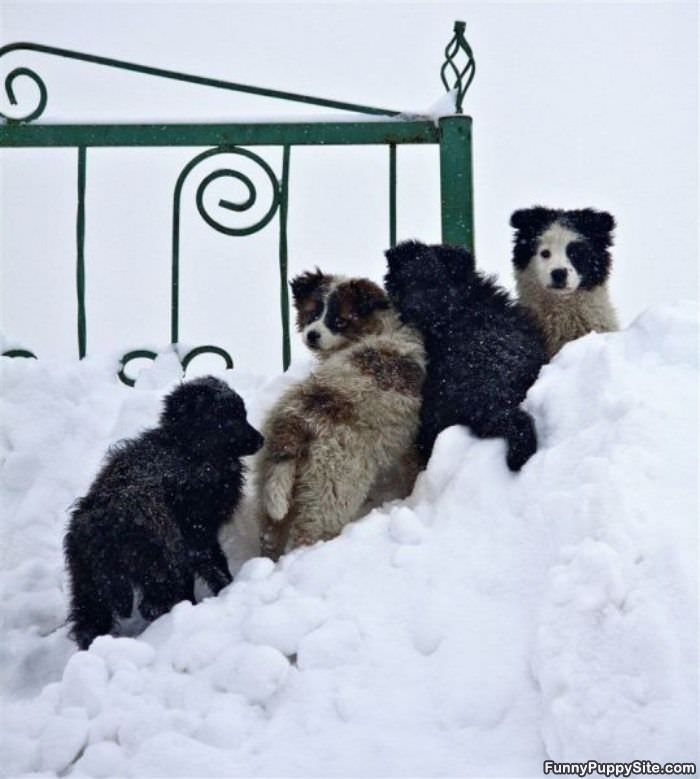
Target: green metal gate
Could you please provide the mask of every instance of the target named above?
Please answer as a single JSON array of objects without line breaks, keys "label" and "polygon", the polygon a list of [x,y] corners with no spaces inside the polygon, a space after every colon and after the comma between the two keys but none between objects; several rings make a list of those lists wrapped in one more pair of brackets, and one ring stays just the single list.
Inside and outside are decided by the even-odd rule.
[{"label": "green metal gate", "polygon": [[[244,228],[231,228],[216,221],[204,208],[204,190],[215,179],[229,176],[243,183],[248,197],[240,204],[220,199],[219,207],[239,212],[250,208],[256,200],[256,188],[248,175],[225,167],[206,175],[196,190],[196,206],[203,219],[217,231],[230,235],[247,235],[261,230],[276,217],[279,221],[279,271],[283,367],[286,371],[290,361],[287,229],[291,148],[303,145],[381,145],[387,147],[389,158],[389,245],[396,245],[396,147],[406,144],[439,144],[440,170],[442,241],[473,249],[473,207],[471,118],[462,114],[462,102],[475,73],[474,57],[465,36],[465,22],[455,22],[453,36],[447,46],[440,76],[446,89],[455,93],[455,114],[434,121],[430,118],[404,115],[397,111],[296,94],[181,73],[33,43],[15,43],[0,48],[0,58],[15,52],[35,52],[183,82],[380,117],[365,121],[208,124],[31,124],[42,115],[48,100],[47,86],[36,72],[26,67],[16,67],[5,76],[5,91],[11,105],[17,104],[13,83],[20,77],[31,79],[39,90],[38,106],[24,116],[12,118],[0,113],[5,122],[0,127],[0,148],[75,147],[77,154],[76,280],[78,357],[87,355],[87,321],[85,303],[85,207],[88,149],[100,147],[160,147],[193,146],[210,147],[189,161],[178,177],[174,188],[172,226],[170,344],[179,342],[179,293],[181,193],[187,176],[203,160],[221,154],[241,155],[256,163],[272,185],[273,201],[266,213],[254,224]],[[281,146],[282,168],[279,177],[260,155],[251,150],[254,146]],[[183,371],[199,353],[219,354],[230,368],[234,362],[226,350],[214,345],[201,345],[181,357]],[[127,363],[136,358],[156,359],[155,352],[138,348],[123,355],[119,376],[124,383],[131,385],[135,382],[126,372]],[[12,357],[36,357],[27,349],[12,349],[3,354]]]}]

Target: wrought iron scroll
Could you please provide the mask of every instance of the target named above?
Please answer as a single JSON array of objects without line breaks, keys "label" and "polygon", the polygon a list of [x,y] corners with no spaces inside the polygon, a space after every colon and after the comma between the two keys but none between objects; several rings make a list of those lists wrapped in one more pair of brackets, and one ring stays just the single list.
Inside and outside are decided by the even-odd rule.
[{"label": "wrought iron scroll", "polygon": [[2,352],[2,356],[14,358],[26,358],[37,359],[37,356],[32,352],[28,350],[24,349],[9,349]]},{"label": "wrought iron scroll", "polygon": [[120,365],[120,369],[117,375],[122,382],[128,386],[133,387],[137,381],[126,373],[126,367],[128,363],[135,359],[148,359],[154,362],[157,357],[157,353],[151,350],[141,349],[129,351],[121,358]]},{"label": "wrought iron scroll", "polygon": [[[440,72],[442,82],[447,92],[455,90],[455,107],[456,113],[461,114],[463,101],[467,91],[474,78],[476,65],[472,50],[465,36],[466,23],[462,21],[456,21],[454,25],[454,35],[445,49],[445,60]],[[462,65],[458,65],[457,58],[461,51],[466,58],[466,62]],[[450,83],[447,75],[448,71],[454,80]]]},{"label": "wrought iron scroll", "polygon": [[[180,251],[182,192],[190,173],[203,161],[217,155],[237,155],[250,160],[258,166],[270,183],[272,195],[269,206],[257,221],[244,227],[232,227],[224,224],[207,211],[204,198],[207,187],[214,181],[225,178],[233,179],[242,183],[246,190],[246,197],[239,202],[221,198],[218,203],[218,207],[235,212],[246,212],[258,201],[258,192],[252,179],[244,173],[230,167],[220,168],[206,175],[197,186],[195,200],[197,209],[203,220],[217,231],[230,236],[244,236],[260,231],[280,212],[280,242],[279,251],[283,365],[285,371],[290,362],[289,307],[287,284],[287,244],[286,233],[290,147],[285,146],[283,152],[283,174],[281,183],[269,164],[261,157],[250,150],[234,146],[210,149],[197,155],[181,171],[175,185],[173,198],[170,343],[174,346],[180,341]],[[204,345],[194,348],[180,359],[184,372],[194,357],[207,353],[221,356],[227,368],[233,368],[233,360],[227,350],[215,345]],[[156,354],[150,350],[141,349],[128,352],[122,357],[119,378],[132,387],[135,381],[126,373],[126,366],[133,359],[156,359]]]},{"label": "wrought iron scroll", "polygon": [[[0,117],[9,122],[23,122],[28,123],[39,117],[43,112],[46,106],[48,98],[47,89],[45,83],[37,73],[29,68],[23,67],[12,69],[5,79],[5,91],[11,105],[17,105],[17,100],[14,88],[14,83],[17,78],[24,76],[30,78],[36,85],[39,91],[39,101],[37,106],[24,117],[10,117],[0,111]],[[0,50],[0,56],[5,53],[5,49],[10,47],[5,47]]]},{"label": "wrought iron scroll", "polygon": [[[66,49],[27,42],[19,42],[0,47],[0,57],[15,51],[31,51],[156,77],[232,91],[329,108],[373,115],[396,116],[399,111],[322,98],[205,77],[135,63]],[[48,94],[45,83],[35,71],[25,67],[20,67],[11,71],[5,78],[5,91],[12,106],[17,104],[14,88],[14,81],[21,76],[29,77],[39,89],[39,103],[33,110],[23,117],[12,117],[0,112],[0,116],[9,122],[28,123],[41,116],[47,104]]]},{"label": "wrought iron scroll", "polygon": [[[226,350],[212,345],[208,345],[195,348],[187,352],[184,356],[180,356],[176,345],[173,345],[174,350],[177,355],[184,374],[192,360],[203,353],[210,353],[218,355],[222,357],[227,369],[232,369],[234,364],[232,359]],[[156,352],[146,349],[131,350],[121,358],[120,365],[120,369],[117,375],[122,382],[128,386],[133,387],[137,381],[126,372],[126,365],[133,360],[138,359],[148,359],[152,361],[156,360],[158,356]]]}]

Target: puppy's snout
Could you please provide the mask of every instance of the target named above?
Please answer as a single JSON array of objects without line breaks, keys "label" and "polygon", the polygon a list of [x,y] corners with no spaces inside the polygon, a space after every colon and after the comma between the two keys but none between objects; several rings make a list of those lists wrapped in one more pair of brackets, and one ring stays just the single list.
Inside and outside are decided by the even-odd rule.
[{"label": "puppy's snout", "polygon": [[552,269],[551,274],[552,286],[555,288],[564,288],[566,285],[568,272],[566,268],[557,268],[553,270]]},{"label": "puppy's snout", "polygon": [[254,454],[260,450],[264,443],[264,437],[254,428],[248,424],[247,427],[245,439],[246,450],[245,454]]},{"label": "puppy's snout", "polygon": [[321,334],[316,330],[312,330],[307,333],[306,338],[308,345],[313,348],[318,346],[321,338]]}]

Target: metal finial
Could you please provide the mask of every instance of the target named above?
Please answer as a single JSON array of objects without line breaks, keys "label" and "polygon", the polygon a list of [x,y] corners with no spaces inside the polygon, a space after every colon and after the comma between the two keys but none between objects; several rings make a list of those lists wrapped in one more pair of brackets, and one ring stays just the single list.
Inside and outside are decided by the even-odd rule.
[{"label": "metal finial", "polygon": [[[462,114],[462,104],[467,91],[475,75],[475,61],[472,50],[465,37],[466,23],[462,21],[454,21],[454,35],[445,49],[445,59],[440,72],[441,79],[447,91],[456,90],[455,107],[458,114]],[[466,55],[466,63],[461,67],[454,62],[460,51]],[[454,79],[453,83],[450,83],[446,74],[449,68]]]}]

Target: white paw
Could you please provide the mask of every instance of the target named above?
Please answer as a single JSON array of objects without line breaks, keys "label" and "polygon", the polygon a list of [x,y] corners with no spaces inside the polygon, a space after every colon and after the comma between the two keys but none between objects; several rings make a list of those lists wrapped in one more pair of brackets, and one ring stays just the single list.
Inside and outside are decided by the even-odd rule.
[{"label": "white paw", "polygon": [[274,481],[266,483],[263,493],[263,506],[267,515],[272,521],[279,522],[285,518],[289,510],[289,505],[288,492],[284,489],[280,489],[280,485]]},{"label": "white paw", "polygon": [[271,470],[262,490],[262,503],[265,511],[270,519],[274,522],[279,522],[288,515],[294,484],[296,462],[293,459],[276,464]]}]

